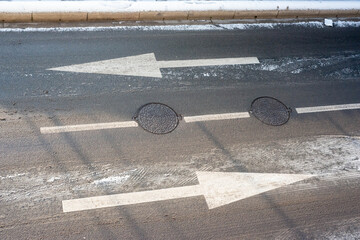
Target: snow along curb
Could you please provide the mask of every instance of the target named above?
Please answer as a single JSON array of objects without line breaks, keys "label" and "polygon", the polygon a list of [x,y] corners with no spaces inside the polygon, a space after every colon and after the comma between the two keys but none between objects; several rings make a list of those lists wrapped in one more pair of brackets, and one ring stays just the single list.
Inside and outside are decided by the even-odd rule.
[{"label": "snow along curb", "polygon": [[295,18],[354,17],[360,17],[360,2],[356,1],[263,1],[194,1],[168,2],[145,2],[117,1],[107,2],[97,1],[43,2],[35,1],[33,2],[1,2],[0,7],[0,21],[5,22],[60,22],[111,21],[135,21],[158,20],[206,20],[215,19],[219,20],[238,19],[270,19],[285,18],[290,19]]}]

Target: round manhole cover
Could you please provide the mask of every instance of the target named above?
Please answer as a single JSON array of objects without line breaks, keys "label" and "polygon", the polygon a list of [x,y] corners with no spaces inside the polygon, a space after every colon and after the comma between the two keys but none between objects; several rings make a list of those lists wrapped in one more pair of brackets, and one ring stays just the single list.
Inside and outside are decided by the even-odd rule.
[{"label": "round manhole cover", "polygon": [[175,111],[167,105],[160,103],[151,103],[144,105],[139,109],[137,114],[134,118],[143,129],[152,133],[157,134],[164,134],[172,132],[178,125],[179,121],[179,117]]},{"label": "round manhole cover", "polygon": [[270,97],[261,97],[257,98],[252,102],[250,112],[258,119],[262,122],[269,125],[275,126],[279,126],[284,124],[288,122],[290,115],[291,109],[289,108],[284,104],[280,101],[274,98]]}]

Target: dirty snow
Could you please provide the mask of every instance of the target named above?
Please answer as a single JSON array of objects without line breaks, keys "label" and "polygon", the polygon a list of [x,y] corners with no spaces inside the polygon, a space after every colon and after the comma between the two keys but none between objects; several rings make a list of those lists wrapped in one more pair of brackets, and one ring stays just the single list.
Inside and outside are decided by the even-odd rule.
[{"label": "dirty snow", "polygon": [[349,26],[354,27],[360,27],[360,22],[344,21],[337,21],[335,26],[338,27],[347,27]]},{"label": "dirty snow", "polygon": [[140,2],[132,1],[44,1],[30,1],[28,2],[2,2],[0,6],[0,12],[127,12],[150,11],[214,11],[223,10],[227,11],[244,10],[296,10],[319,9],[325,9],[329,10],[334,9],[360,9],[360,2],[356,1],[172,1],[168,2],[164,1],[149,2],[145,1]]},{"label": "dirty snow", "polygon": [[26,174],[24,173],[18,173],[16,174],[4,176],[0,176],[0,179],[3,180],[8,179],[12,179],[18,177],[24,176]]},{"label": "dirty snow", "polygon": [[[300,27],[323,28],[324,24],[321,22],[312,21],[314,22],[281,23],[266,23],[236,24],[219,24],[215,25],[211,24],[197,25],[168,25],[146,26],[123,26],[101,27],[67,27],[59,28],[61,27],[51,28],[0,28],[0,32],[77,32],[75,31],[84,32],[89,32],[112,31],[125,31],[129,30],[138,31],[208,31],[235,30],[258,29],[275,29],[283,27]],[[360,22],[348,21],[338,21],[334,23],[334,27],[360,27]]]},{"label": "dirty snow", "polygon": [[349,61],[358,61],[360,58],[360,54],[348,54],[346,55],[335,55],[323,58],[312,57],[308,57],[300,58],[299,57],[289,58],[288,57],[276,59],[261,59],[259,65],[254,65],[246,67],[253,70],[272,71],[283,73],[288,73],[297,74],[301,73],[315,70],[319,70],[322,68],[332,66],[338,66],[334,71],[325,71],[321,74],[325,74],[328,76],[342,77],[351,76],[356,78],[360,76],[360,67],[355,65],[355,67],[349,67],[346,63]]},{"label": "dirty snow", "polygon": [[243,145],[236,145],[228,149],[226,153],[221,149],[215,148],[208,152],[185,157],[180,162],[145,165],[134,165],[125,170],[113,165],[94,166],[95,171],[89,171],[80,166],[65,173],[43,172],[33,173],[21,172],[8,174],[0,176],[0,200],[5,202],[32,201],[44,201],[44,196],[51,198],[68,198],[74,195],[89,196],[105,192],[109,194],[123,192],[129,192],[198,184],[195,171],[239,171],[240,168],[250,172],[287,173],[311,174],[330,179],[336,179],[340,176],[351,178],[360,178],[360,137],[334,136],[320,136],[316,137],[298,138],[265,143]]},{"label": "dirty snow", "polygon": [[99,185],[114,184],[119,184],[124,182],[131,176],[129,175],[126,175],[122,176],[112,176],[105,178],[100,179],[93,182],[93,184]]},{"label": "dirty snow", "polygon": [[350,240],[356,240],[360,239],[360,228],[359,221],[360,223],[360,218],[355,218],[351,219],[348,219],[340,220],[332,222],[331,227],[327,227],[324,229],[317,229],[311,228],[305,233],[308,233],[310,237],[308,238],[310,239],[339,240],[339,239]]},{"label": "dirty snow", "polygon": [[52,177],[46,181],[49,183],[53,183],[54,181],[62,179],[59,177]]}]

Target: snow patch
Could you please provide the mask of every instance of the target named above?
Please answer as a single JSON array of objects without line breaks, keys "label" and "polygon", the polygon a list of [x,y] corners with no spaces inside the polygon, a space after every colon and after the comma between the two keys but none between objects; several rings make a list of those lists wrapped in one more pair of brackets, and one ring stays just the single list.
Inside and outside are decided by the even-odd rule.
[{"label": "snow patch", "polygon": [[125,182],[128,178],[129,180],[130,175],[126,175],[124,176],[113,176],[94,181],[93,184],[98,185],[117,184],[119,184]]},{"label": "snow patch", "polygon": [[336,23],[335,21],[335,26],[338,27],[360,27],[360,20],[359,22],[351,21],[337,21]]},{"label": "snow patch", "polygon": [[314,9],[319,10],[333,10],[360,9],[360,2],[356,1],[169,1],[151,1],[147,2],[142,1],[138,2],[134,1],[42,1],[8,2],[1,2],[0,8],[0,12],[19,12],[23,13],[34,12],[131,12],[154,11],[216,11],[220,10],[231,11],[256,10],[310,10]]},{"label": "snow patch", "polygon": [[24,176],[27,174],[23,173],[19,173],[17,174],[10,175],[4,176],[0,176],[0,179],[3,180],[7,179],[11,179]]},{"label": "snow patch", "polygon": [[296,74],[298,74],[302,72],[302,69],[297,69],[292,71],[291,72],[291,73]]},{"label": "snow patch", "polygon": [[220,30],[224,29],[217,27],[213,25],[180,25],[168,26],[162,25],[164,26],[124,26],[102,27],[78,27],[56,28],[4,28],[0,29],[0,32],[91,32],[114,31],[129,31],[127,30],[134,31],[197,31]]},{"label": "snow patch", "polygon": [[[355,61],[360,58],[360,54],[352,54],[350,55],[335,55],[324,58],[307,57],[305,58],[288,58],[288,57],[276,59],[260,59],[260,64],[256,65],[248,66],[243,66],[243,68],[249,68],[253,70],[269,71],[273,71],[283,73],[288,73],[297,74],[306,72],[311,71],[318,70],[320,74],[325,74],[325,76],[348,77],[357,78],[360,73],[360,69],[357,65],[349,67],[347,61]],[[322,68],[331,66],[333,65],[337,67],[333,70],[327,71],[321,71]]]},{"label": "snow patch", "polygon": [[[147,26],[123,26],[101,27],[81,27],[37,28],[0,28],[0,32],[91,32],[114,31],[209,31],[236,30],[259,29],[275,29],[283,27],[301,27],[320,28],[324,28],[324,24],[321,22],[312,21],[314,22],[281,23],[266,23],[236,24],[221,24],[215,25],[211,24],[197,25],[169,25]],[[338,21],[334,23],[334,27],[360,27],[360,22],[348,21]]]},{"label": "snow patch", "polygon": [[[75,196],[97,196],[105,191],[110,194],[193,185],[198,183],[195,171],[202,171],[224,172],[237,171],[242,168],[250,172],[314,174],[328,182],[335,182],[341,179],[360,179],[360,137],[338,136],[315,136],[313,137],[304,137],[245,144],[237,144],[233,146],[229,146],[226,150],[217,148],[201,153],[176,157],[176,161],[162,162],[154,164],[142,164],[129,167],[125,169],[116,165],[94,165],[95,171],[90,171],[84,166],[75,167],[71,170],[63,173],[42,171],[38,172],[18,173],[10,172],[2,175],[0,183],[0,200],[11,206],[17,206],[22,202],[26,204],[29,202],[36,203],[58,199],[71,199]],[[303,187],[317,188],[316,184],[311,183]]]},{"label": "snow patch", "polygon": [[267,71],[271,71],[275,70],[279,68],[279,66],[275,65],[268,64],[270,65],[266,64],[262,64],[261,66],[261,70]]},{"label": "snow patch", "polygon": [[266,169],[271,172],[277,172],[286,169],[291,172],[311,174],[319,175],[324,174],[335,174],[340,172],[355,173],[360,173],[360,137],[334,136],[320,136],[315,138],[313,137],[306,140],[302,139],[290,139],[276,142],[276,147],[271,143],[254,147],[254,145],[242,150],[241,153],[237,152],[236,156],[240,159],[242,163],[248,165],[248,168],[255,168],[262,167],[266,164]]},{"label": "snow patch", "polygon": [[[240,30],[247,29],[260,28],[275,29],[281,27],[291,26],[300,27],[307,27],[320,28],[324,28],[323,23],[315,21],[310,21],[312,22],[304,22],[284,23],[259,23],[239,24],[219,24],[218,26],[225,29],[230,30],[236,30],[236,29]],[[348,25],[351,26],[351,25],[352,24]]]},{"label": "snow patch", "polygon": [[360,218],[355,218],[353,219],[346,219],[338,221],[333,222],[332,227],[331,225],[325,229],[314,230],[315,233],[312,233],[312,239],[325,239],[332,240],[345,239],[350,240],[360,239]]},{"label": "snow patch", "polygon": [[52,177],[46,181],[49,183],[53,183],[54,181],[62,179],[59,177]]},{"label": "snow patch", "polygon": [[324,25],[328,27],[333,27],[333,21],[330,19],[324,19]]}]

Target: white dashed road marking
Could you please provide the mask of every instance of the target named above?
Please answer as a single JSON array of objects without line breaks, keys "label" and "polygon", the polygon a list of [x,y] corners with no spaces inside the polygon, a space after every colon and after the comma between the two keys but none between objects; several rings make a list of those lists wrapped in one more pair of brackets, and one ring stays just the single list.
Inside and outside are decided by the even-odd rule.
[{"label": "white dashed road marking", "polygon": [[[92,124],[70,125],[65,126],[43,127],[40,128],[40,132],[44,134],[56,133],[73,132],[79,131],[98,130],[105,129],[122,128],[137,127],[138,123],[135,121],[126,121],[124,122],[120,122],[102,123]],[[247,112],[237,112],[233,113],[213,114],[204,115],[190,116],[182,117],[186,123],[199,122],[219,120],[225,120],[236,119],[249,118],[250,114]],[[299,114],[310,113],[323,112],[332,111],[349,110],[360,109],[360,103],[353,104],[333,105],[324,106],[308,107],[300,108],[296,108],[296,112]]]},{"label": "white dashed road marking", "polygon": [[190,122],[208,121],[219,120],[237,119],[242,118],[249,118],[250,116],[248,112],[240,112],[236,113],[232,113],[216,114],[203,115],[195,116],[191,116],[185,117],[183,118],[185,122],[189,123]]},{"label": "white dashed road marking", "polygon": [[323,112],[332,111],[349,110],[356,109],[360,109],[360,103],[356,103],[354,104],[348,104],[336,105],[320,106],[312,107],[296,108],[297,113],[299,114],[308,113]]},{"label": "white dashed road marking", "polygon": [[126,121],[124,122],[114,122],[106,123],[90,124],[72,125],[62,126],[48,127],[44,127],[40,128],[40,132],[44,134],[55,133],[73,132],[80,131],[96,130],[107,129],[121,128],[136,127],[138,126],[137,122],[133,121]]}]

